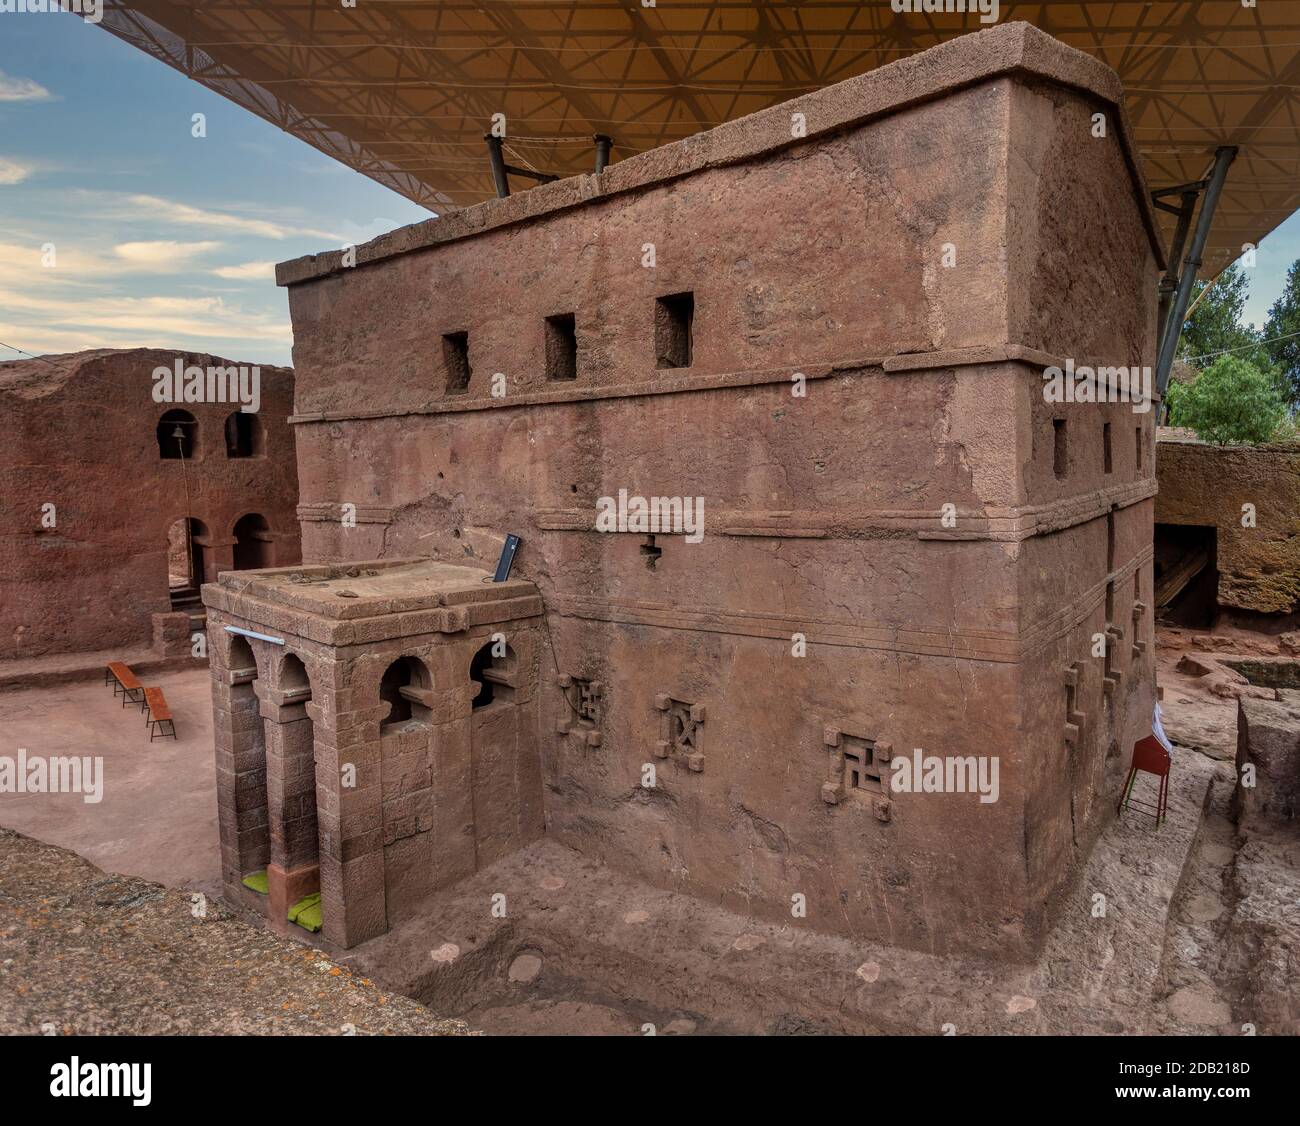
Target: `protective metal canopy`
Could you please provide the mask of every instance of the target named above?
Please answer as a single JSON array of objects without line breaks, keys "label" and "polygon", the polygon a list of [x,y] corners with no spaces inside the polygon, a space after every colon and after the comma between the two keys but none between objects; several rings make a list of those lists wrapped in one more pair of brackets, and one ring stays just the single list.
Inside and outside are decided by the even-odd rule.
[{"label": "protective metal canopy", "polygon": [[[350,8],[340,0],[107,0],[102,27],[344,163],[434,211],[472,204],[495,194],[485,135],[497,113],[506,115],[505,159],[514,167],[564,176],[593,170],[595,134],[614,137],[613,160],[662,145],[988,26],[975,13],[897,13],[888,0],[808,0],[804,2],[651,0],[358,0]],[[1300,0],[1085,3],[1001,3],[998,21],[1023,20],[1102,60],[1119,73],[1149,186],[1156,191],[1205,179],[1219,145],[1239,148],[1215,214],[1202,273],[1214,274],[1300,207]],[[1176,220],[1162,211],[1167,243]]]}]

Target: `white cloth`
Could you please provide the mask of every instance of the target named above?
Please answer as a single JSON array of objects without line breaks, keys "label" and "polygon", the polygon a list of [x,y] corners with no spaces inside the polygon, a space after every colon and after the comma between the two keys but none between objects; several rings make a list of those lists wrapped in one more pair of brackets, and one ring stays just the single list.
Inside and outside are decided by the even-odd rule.
[{"label": "white cloth", "polygon": [[1154,710],[1152,724],[1152,732],[1158,741],[1166,751],[1172,754],[1173,748],[1171,743],[1163,729],[1161,722],[1161,710],[1159,702],[1157,700]]}]

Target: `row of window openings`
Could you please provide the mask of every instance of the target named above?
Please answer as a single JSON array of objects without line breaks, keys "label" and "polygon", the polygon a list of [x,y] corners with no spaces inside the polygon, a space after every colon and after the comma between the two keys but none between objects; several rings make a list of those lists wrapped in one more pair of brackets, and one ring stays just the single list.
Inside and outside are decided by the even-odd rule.
[{"label": "row of window openings", "polygon": [[[432,688],[432,679],[425,665],[415,657],[402,657],[391,663],[381,679],[379,696],[390,708],[380,725],[385,726],[412,721],[429,722],[428,695]],[[474,711],[496,702],[509,702],[514,700],[513,672],[515,665],[515,652],[507,646],[501,656],[494,653],[499,643],[489,642],[480,648],[470,662],[469,677],[476,687],[471,706]]]},{"label": "row of window openings", "polygon": [[[186,460],[192,458],[198,442],[198,422],[188,411],[174,409],[164,413],[157,424],[156,433],[160,459],[177,459]],[[265,454],[264,431],[256,415],[248,412],[234,411],[227,417],[224,427],[226,446],[227,459],[259,457]]]},{"label": "row of window openings", "polygon": [[[414,720],[427,722],[429,718],[428,695],[432,688],[432,677],[422,661],[413,657],[400,657],[389,666],[381,678],[379,697],[390,709],[380,725],[385,726]],[[480,648],[471,661],[469,678],[477,685],[471,708],[477,710],[498,701],[509,702],[514,700],[513,673],[515,662],[515,652],[507,646],[502,656],[493,655],[498,643],[491,641]],[[286,697],[310,697],[310,682],[301,660],[289,653],[281,670],[280,685]],[[229,663],[232,672],[256,678],[257,670],[251,647],[243,637],[235,637],[231,644]]]},{"label": "row of window openings", "polygon": [[[1059,480],[1067,477],[1069,466],[1068,431],[1067,420],[1056,417],[1053,421],[1053,464],[1054,474]],[[1103,464],[1104,474],[1113,473],[1112,432],[1112,423],[1106,422],[1102,426]],[[1142,425],[1138,425],[1135,429],[1135,459],[1136,471],[1141,474],[1144,470],[1144,438]]]},{"label": "row of window openings", "polygon": [[[654,323],[655,365],[659,370],[691,367],[694,306],[693,293],[687,292],[656,298]],[[575,313],[548,316],[544,321],[545,379],[554,382],[574,381],[578,375],[578,345]],[[454,332],[442,336],[443,358],[447,376],[446,393],[453,394],[467,393],[472,373],[469,357],[469,332]]]}]

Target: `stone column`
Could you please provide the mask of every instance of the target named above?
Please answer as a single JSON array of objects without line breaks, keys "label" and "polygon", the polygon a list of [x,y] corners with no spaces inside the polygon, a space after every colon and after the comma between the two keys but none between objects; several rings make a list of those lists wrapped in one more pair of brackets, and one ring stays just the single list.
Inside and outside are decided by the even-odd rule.
[{"label": "stone column", "polygon": [[479,641],[460,639],[453,641],[445,639],[427,653],[435,688],[430,712],[432,759],[431,785],[434,792],[434,830],[435,837],[433,887],[445,887],[473,874],[477,867],[476,831],[474,806],[471,725],[473,691],[467,673]]},{"label": "stone column", "polygon": [[200,546],[203,571],[203,581],[207,583],[216,582],[218,573],[234,569],[233,556],[234,547],[237,541],[232,537],[207,536],[194,538],[196,546]]},{"label": "stone column", "polygon": [[320,888],[313,727],[300,692],[296,703],[287,700],[284,692],[269,687],[259,690],[261,716],[264,721],[270,837],[270,859],[267,868],[270,919],[277,928],[288,927],[287,912],[292,905]]},{"label": "stone column", "polygon": [[315,682],[313,700],[306,707],[315,729],[320,878],[324,934],[330,941],[348,948],[388,930],[382,827],[379,721],[387,710],[387,703],[353,708],[352,688],[346,686],[348,661],[326,664]]},{"label": "stone column", "polygon": [[215,758],[223,885],[229,897],[261,912],[265,910],[265,899],[241,885],[243,876],[266,868],[271,858],[266,783],[266,755],[262,722],[252,684],[255,678],[250,672],[226,668],[217,647],[213,648],[211,663]]}]

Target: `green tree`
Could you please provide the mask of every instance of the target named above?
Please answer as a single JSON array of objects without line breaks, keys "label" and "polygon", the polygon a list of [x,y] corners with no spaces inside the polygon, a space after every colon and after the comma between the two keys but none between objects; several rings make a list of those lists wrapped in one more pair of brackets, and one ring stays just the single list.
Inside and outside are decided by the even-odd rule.
[{"label": "green tree", "polygon": [[1280,373],[1289,403],[1300,408],[1300,259],[1289,267],[1284,291],[1270,308],[1263,336],[1270,342],[1265,346],[1272,361]]},{"label": "green tree", "polygon": [[1227,267],[1213,282],[1198,281],[1194,285],[1192,295],[1193,313],[1185,322],[1177,353],[1178,357],[1199,368],[1207,367],[1218,354],[1248,346],[1256,342],[1257,336],[1252,328],[1240,324],[1248,294],[1248,280],[1241,267],[1235,263]]},{"label": "green tree", "polygon": [[1189,384],[1171,384],[1169,388],[1170,424],[1192,428],[1203,441],[1216,444],[1268,442],[1285,430],[1289,415],[1285,399],[1272,373],[1262,371],[1248,360],[1229,354],[1217,358]]}]

